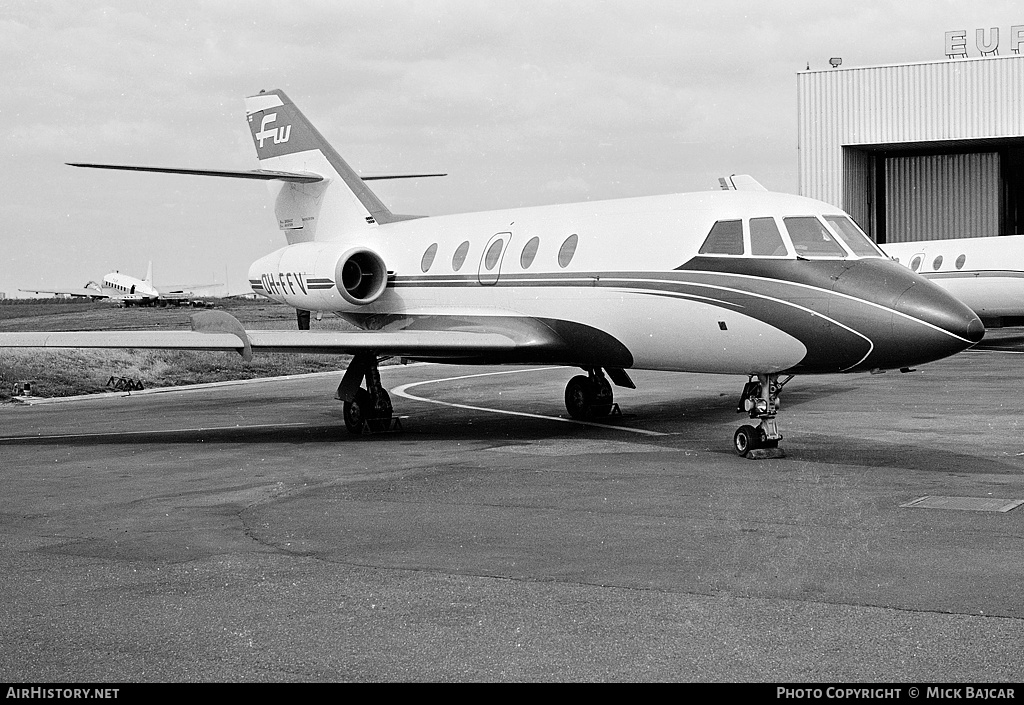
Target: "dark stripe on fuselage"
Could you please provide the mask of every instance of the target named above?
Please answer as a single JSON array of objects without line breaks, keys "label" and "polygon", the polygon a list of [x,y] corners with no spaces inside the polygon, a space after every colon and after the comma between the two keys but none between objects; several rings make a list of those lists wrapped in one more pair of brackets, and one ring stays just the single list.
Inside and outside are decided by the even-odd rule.
[{"label": "dark stripe on fuselage", "polygon": [[[871,341],[872,347],[865,358],[841,371],[858,371],[918,365],[953,354],[980,340],[985,330],[975,313],[943,289],[887,258],[871,258],[848,260],[795,260],[706,257],[698,256],[681,266],[678,271],[718,273],[748,282],[771,281],[796,285],[797,289],[779,298],[792,299],[814,313],[813,317],[775,318],[761,319],[799,338],[808,348],[808,356],[792,371],[826,371],[832,361],[849,360],[843,349],[853,331]],[[800,297],[799,288],[816,293],[805,298]],[[826,344],[818,345],[817,336],[826,336]]]},{"label": "dark stripe on fuselage", "polygon": [[[819,288],[804,286],[795,287],[791,282],[743,277],[717,272],[622,272],[589,276],[577,274],[559,274],[526,278],[514,277],[500,279],[497,285],[511,287],[578,287],[624,290],[639,294],[686,300],[714,306],[760,320],[797,338],[807,349],[806,357],[791,371],[808,372],[831,372],[852,369],[865,360],[873,346],[871,340],[836,323],[828,315],[830,293]],[[460,282],[421,281],[408,286],[463,286]],[[396,286],[404,286],[405,282],[396,282]]]},{"label": "dark stripe on fuselage", "polygon": [[[873,258],[854,260],[791,260],[697,256],[671,272],[563,272],[503,274],[492,286],[525,288],[534,287],[610,288],[648,295],[679,298],[712,305],[758,319],[800,340],[807,350],[806,357],[789,371],[796,372],[856,371],[914,365],[943,357],[966,347],[963,336],[975,314],[945,292],[889,259]],[[396,288],[479,286],[475,273],[397,277],[388,285]],[[970,334],[980,336],[980,323]]]},{"label": "dark stripe on fuselage", "polygon": [[[792,319],[771,317],[763,320],[795,336],[808,347],[808,356],[792,371],[827,371],[830,361],[849,360],[843,349],[853,332],[870,340],[872,345],[866,357],[841,371],[857,371],[918,365],[953,354],[980,340],[985,331],[975,313],[943,289],[886,258],[870,258],[850,260],[796,260],[696,257],[680,267],[679,271],[718,273],[748,282],[771,281],[796,285],[793,291],[780,297],[801,304],[814,314],[811,318],[796,316]],[[815,294],[804,298],[799,295],[799,287]],[[825,344],[817,345],[817,336],[825,336]],[[821,326],[820,320],[827,320],[829,325]]]}]

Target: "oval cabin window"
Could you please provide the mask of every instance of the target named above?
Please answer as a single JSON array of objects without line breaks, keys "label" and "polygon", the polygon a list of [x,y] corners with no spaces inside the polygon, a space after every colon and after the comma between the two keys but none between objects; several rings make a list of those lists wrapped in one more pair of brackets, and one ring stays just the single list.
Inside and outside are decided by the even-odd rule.
[{"label": "oval cabin window", "polygon": [[958,256],[955,262],[955,265],[958,270],[962,269],[964,265],[966,260],[966,254],[962,254]]},{"label": "oval cabin window", "polygon": [[430,269],[436,254],[438,247],[437,243],[435,243],[430,245],[424,253],[421,262],[421,270],[425,273]]},{"label": "oval cabin window", "polygon": [[539,237],[532,237],[526,244],[523,249],[521,256],[521,267],[524,269],[528,269],[532,264],[536,256],[539,246]]},{"label": "oval cabin window", "polygon": [[934,270],[939,270],[943,262],[943,256],[939,254],[933,261],[932,265]]},{"label": "oval cabin window", "polygon": [[489,271],[495,267],[499,260],[502,250],[504,244],[503,239],[499,238],[492,243],[485,256],[484,263],[485,268]]},{"label": "oval cabin window", "polygon": [[578,242],[578,234],[572,234],[564,241],[559,250],[557,259],[559,266],[563,268],[567,267],[574,257]]},{"label": "oval cabin window", "polygon": [[469,241],[463,241],[456,250],[453,256],[452,265],[454,271],[459,271],[463,265],[466,259],[470,244]]}]

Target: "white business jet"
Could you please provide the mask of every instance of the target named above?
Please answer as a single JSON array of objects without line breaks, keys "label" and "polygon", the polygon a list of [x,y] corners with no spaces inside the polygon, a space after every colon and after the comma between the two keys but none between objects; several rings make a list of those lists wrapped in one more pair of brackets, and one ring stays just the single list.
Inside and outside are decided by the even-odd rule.
[{"label": "white business jet", "polygon": [[987,327],[1024,326],[1024,234],[885,244],[880,247],[898,261],[951,293],[971,308],[983,321]]},{"label": "white business jet", "polygon": [[214,310],[194,315],[192,331],[0,333],[0,346],[176,348],[238,351],[247,359],[255,352],[347,353],[354,356],[338,387],[347,426],[354,434],[391,424],[393,403],[379,381],[378,360],[385,356],[458,364],[554,364],[583,369],[567,383],[564,403],[573,418],[601,418],[614,410],[612,384],[633,388],[628,369],[747,375],[737,409],[750,417],[733,435],[739,455],[779,454],[779,393],[793,375],[901,369],[953,355],[979,341],[985,332],[979,317],[950,294],[884,255],[842,210],[817,200],[765,191],[712,191],[430,217],[393,215],[280,89],[249,96],[245,106],[261,169],[234,171],[103,165],[87,166],[268,180],[273,189],[277,220],[289,244],[253,263],[248,275],[253,291],[302,310],[337,313],[362,331],[246,331],[232,316]]}]

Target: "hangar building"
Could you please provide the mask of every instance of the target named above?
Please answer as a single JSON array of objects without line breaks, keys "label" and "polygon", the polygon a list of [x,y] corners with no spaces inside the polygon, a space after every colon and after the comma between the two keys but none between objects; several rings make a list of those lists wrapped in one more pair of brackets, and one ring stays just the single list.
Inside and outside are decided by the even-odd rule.
[{"label": "hangar building", "polygon": [[797,73],[799,176],[799,193],[843,207],[878,243],[886,243],[1013,234],[1024,234],[1024,54],[1012,54],[893,65],[812,70]]}]

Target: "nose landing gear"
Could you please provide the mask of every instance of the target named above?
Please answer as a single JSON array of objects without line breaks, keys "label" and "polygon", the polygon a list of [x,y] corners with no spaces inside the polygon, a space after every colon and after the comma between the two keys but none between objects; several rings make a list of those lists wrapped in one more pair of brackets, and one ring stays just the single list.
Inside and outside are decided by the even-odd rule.
[{"label": "nose landing gear", "polygon": [[760,420],[756,426],[748,424],[741,426],[734,435],[734,448],[741,457],[758,458],[778,458],[786,456],[778,446],[782,437],[775,418],[780,406],[779,395],[784,385],[792,379],[792,375],[787,376],[781,382],[777,373],[751,375],[749,380],[744,386],[737,409],[738,413],[748,413],[750,418]]}]

